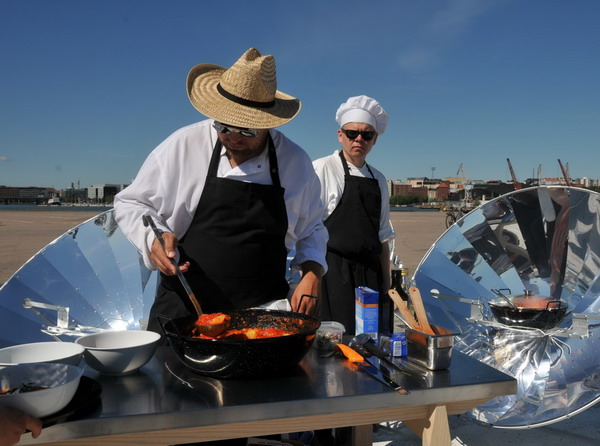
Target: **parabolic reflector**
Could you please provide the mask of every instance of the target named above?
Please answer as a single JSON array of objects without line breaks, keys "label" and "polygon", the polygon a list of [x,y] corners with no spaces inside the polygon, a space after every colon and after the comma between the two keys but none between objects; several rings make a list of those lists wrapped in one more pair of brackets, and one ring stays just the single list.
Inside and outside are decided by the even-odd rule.
[{"label": "parabolic reflector", "polygon": [[[499,397],[473,410],[468,416],[496,427],[511,428],[526,428],[552,424],[584,410],[600,400],[600,227],[600,195],[585,189],[566,187],[541,186],[514,191],[483,204],[450,227],[432,246],[415,271],[413,280],[422,293],[431,320],[438,325],[461,332],[454,348],[518,379],[518,391],[516,395]],[[490,302],[500,296],[529,294],[567,305],[567,311],[558,323],[542,328],[504,324],[491,313]]]},{"label": "parabolic reflector", "polygon": [[[150,308],[154,300],[158,274],[147,269],[134,246],[127,240],[114,219],[113,211],[109,210],[85,222],[69,231],[42,249],[16,272],[0,289],[0,348],[11,345],[32,342],[51,341],[48,332],[60,339],[73,341],[73,336],[96,329],[134,329],[145,328]],[[32,303],[28,308],[24,307],[24,302]]]}]

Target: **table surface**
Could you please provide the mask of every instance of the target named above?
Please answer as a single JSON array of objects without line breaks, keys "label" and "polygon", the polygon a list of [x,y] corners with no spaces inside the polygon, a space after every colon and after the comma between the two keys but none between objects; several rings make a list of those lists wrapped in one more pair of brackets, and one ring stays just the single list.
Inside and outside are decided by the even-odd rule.
[{"label": "table surface", "polygon": [[116,444],[118,438],[122,444],[134,444],[142,440],[147,444],[173,444],[175,438],[182,444],[194,437],[195,441],[300,431],[326,427],[353,426],[385,421],[426,418],[426,408],[441,406],[449,407],[448,413],[461,413],[497,396],[516,393],[517,387],[515,379],[457,351],[453,353],[450,367],[446,370],[431,372],[403,359],[394,359],[407,373],[395,373],[395,379],[410,391],[410,395],[401,395],[358,369],[350,362],[337,356],[322,358],[313,347],[298,366],[287,375],[268,379],[218,380],[194,373],[180,362],[169,347],[159,347],[151,361],[134,374],[118,377],[103,376],[88,368],[84,374],[97,381],[102,386],[101,403],[83,418],[47,426],[37,440],[24,435],[20,444],[38,444],[59,442],[63,444]]}]

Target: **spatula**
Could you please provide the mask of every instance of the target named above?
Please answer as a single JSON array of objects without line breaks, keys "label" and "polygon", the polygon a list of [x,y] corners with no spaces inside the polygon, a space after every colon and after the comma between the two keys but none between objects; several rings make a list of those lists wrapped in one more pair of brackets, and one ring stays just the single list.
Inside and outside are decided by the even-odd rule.
[{"label": "spatula", "polygon": [[428,321],[427,315],[425,310],[420,292],[415,286],[409,288],[409,295],[411,299],[411,302],[415,311],[415,314],[422,333],[434,335],[436,334],[431,327]]},{"label": "spatula", "polygon": [[417,330],[421,331],[421,328],[419,324],[415,319],[413,315],[409,309],[406,303],[395,289],[389,289],[388,294],[393,301],[399,312],[402,320],[407,325],[411,328]]}]

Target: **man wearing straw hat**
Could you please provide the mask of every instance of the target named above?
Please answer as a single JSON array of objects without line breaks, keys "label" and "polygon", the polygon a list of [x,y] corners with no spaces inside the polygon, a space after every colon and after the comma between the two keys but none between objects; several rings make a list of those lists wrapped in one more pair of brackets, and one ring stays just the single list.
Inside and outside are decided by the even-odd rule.
[{"label": "man wearing straw hat", "polygon": [[[196,313],[177,277],[171,259],[177,259],[204,311],[208,313],[262,306],[310,313],[316,310],[316,300],[302,296],[318,296],[321,276],[326,270],[325,255],[327,232],[321,220],[320,186],[307,153],[274,128],[292,120],[300,110],[300,100],[276,90],[275,59],[251,47],[230,69],[210,64],[196,65],[187,77],[187,94],[195,108],[210,119],[180,129],[166,139],[149,155],[132,184],[115,197],[115,216],[122,230],[141,252],[147,267],[161,270],[161,282],[150,314],[149,329],[159,331],[156,314],[178,317]],[[289,286],[285,277],[287,256],[292,249],[296,252],[291,266],[302,272],[301,279],[291,297],[291,308],[288,298]],[[145,213],[153,217],[166,242],[164,250],[150,229],[141,224]]]},{"label": "man wearing straw hat", "polygon": [[[388,291],[390,284],[390,252],[388,242],[396,237],[389,220],[389,195],[385,176],[365,161],[379,137],[386,129],[388,115],[375,99],[363,95],[350,98],[337,109],[336,120],[339,124],[338,135],[341,149],[326,157],[314,161],[313,164],[321,182],[321,197],[325,207],[323,218],[329,233],[327,258],[328,271],[323,280],[320,307],[320,318],[326,320],[334,320],[344,324],[347,333],[355,333],[355,314],[354,291],[357,286],[367,286],[382,294]],[[383,327],[387,331],[393,327]]]}]

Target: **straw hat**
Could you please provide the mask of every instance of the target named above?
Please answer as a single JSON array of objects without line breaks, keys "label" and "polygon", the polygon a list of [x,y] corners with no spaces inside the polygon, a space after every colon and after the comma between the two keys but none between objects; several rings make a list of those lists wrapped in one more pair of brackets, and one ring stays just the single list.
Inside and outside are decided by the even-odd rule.
[{"label": "straw hat", "polygon": [[201,113],[217,121],[237,127],[250,128],[273,128],[284,124],[292,120],[300,110],[301,104],[298,99],[276,90],[276,70],[274,57],[270,55],[264,56],[255,48],[249,48],[230,69],[211,64],[200,64],[191,69],[187,78],[188,97],[195,108]]}]

